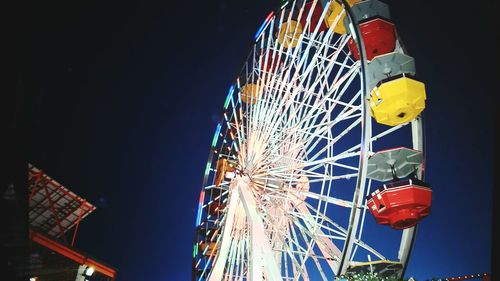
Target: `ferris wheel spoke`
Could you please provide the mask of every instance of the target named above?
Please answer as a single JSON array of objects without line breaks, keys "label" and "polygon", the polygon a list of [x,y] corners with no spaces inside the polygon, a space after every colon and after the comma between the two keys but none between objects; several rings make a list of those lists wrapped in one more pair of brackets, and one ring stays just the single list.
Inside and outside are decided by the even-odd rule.
[{"label": "ferris wheel spoke", "polygon": [[353,206],[352,202],[348,200],[341,199],[325,195],[314,193],[316,192],[298,190],[294,188],[285,188],[285,191],[289,192],[295,197],[300,198],[304,197],[304,199],[307,198],[324,201],[328,203],[333,204],[337,206],[348,208],[352,208]]},{"label": "ferris wheel spoke", "polygon": [[[334,144],[340,139],[346,135],[354,128],[359,125],[360,125],[361,121],[362,121],[361,118],[359,118],[357,119],[349,125],[346,129],[339,133],[336,137],[331,140],[330,145],[332,145]],[[313,156],[312,159],[315,159]]]},{"label": "ferris wheel spoke", "polygon": [[[267,176],[279,174],[285,172],[294,171],[299,172],[310,173],[320,175],[324,175],[325,180],[332,179],[329,173],[323,174],[315,173],[313,172],[321,168],[328,169],[329,166],[343,168],[346,170],[356,171],[360,170],[358,168],[351,165],[343,164],[338,161],[333,160],[333,157],[329,157],[330,161],[309,161],[299,160],[286,156],[277,155],[276,158],[280,161],[277,163],[286,163],[286,165],[278,165],[273,168],[268,168],[257,174],[259,176],[263,175],[263,174]],[[276,161],[272,163],[276,164]]]},{"label": "ferris wheel spoke", "polygon": [[[307,127],[303,127],[298,130],[298,132],[304,134],[308,135],[312,135],[311,131],[317,130],[319,128],[324,128],[326,127],[330,129],[336,124],[340,122],[341,121],[348,120],[354,118],[360,118],[361,116],[361,108],[358,106],[354,107],[353,107],[348,110],[341,112],[335,119],[326,121],[326,120],[322,123],[318,123],[312,124]],[[350,105],[344,104],[348,107]],[[319,113],[318,116],[320,115]],[[318,134],[314,135],[315,136]]]},{"label": "ferris wheel spoke", "polygon": [[[304,229],[300,228],[299,231],[301,234],[305,242],[309,245],[309,249],[307,253],[303,263],[302,266],[305,267],[305,263],[307,260],[308,255],[311,258],[315,264],[322,279],[323,280],[328,280],[319,261],[318,256],[319,255],[315,254],[313,249],[316,244],[317,243],[315,239],[311,238],[308,240],[307,236],[305,233]],[[326,259],[325,255],[324,257],[323,255],[322,259]]]},{"label": "ferris wheel spoke", "polygon": [[[318,224],[320,227],[316,236],[320,237],[329,238],[334,238],[340,240],[345,240],[347,232],[347,230],[341,227],[337,224],[332,221],[326,216],[323,214],[316,214],[319,216],[326,222],[336,227],[338,230],[330,228],[324,224]],[[310,215],[310,211],[316,212],[316,209],[306,202],[304,200],[303,204],[298,204],[297,209],[301,211],[295,213],[291,212],[290,213],[296,216],[300,216],[305,222],[314,220],[316,216]],[[378,257],[380,259],[384,261],[385,257],[373,248],[367,244],[363,242],[360,238],[356,238],[354,242],[355,245],[363,248]],[[330,235],[325,235],[320,229],[324,229],[329,232],[335,233],[340,236],[333,237]],[[337,249],[335,257],[340,257],[340,250],[334,246],[329,246],[333,249]],[[353,203],[344,201],[343,205],[335,204],[344,207],[348,207],[347,203],[348,205]],[[335,199],[336,203],[339,203],[339,199]],[[366,210],[367,209],[366,204],[363,208]],[[324,241],[329,241],[331,244],[331,240],[328,239]],[[299,196],[303,195],[301,191]],[[311,193],[306,193],[307,196]],[[313,197],[307,197],[311,198],[317,199]]]},{"label": "ferris wheel spoke", "polygon": [[[301,267],[305,267],[305,264],[308,258],[313,259],[319,271],[324,273],[322,267],[319,262],[318,258],[326,260],[330,267],[334,270],[336,261],[330,257],[334,256],[331,250],[337,248],[331,243],[325,242],[330,240],[323,239],[316,233],[314,233],[310,223],[304,220],[305,225],[301,224],[298,219],[294,219],[293,221],[300,233],[303,241],[308,245],[307,251],[298,253],[299,255],[303,256],[302,261]],[[323,254],[321,255],[317,254],[315,250],[314,250],[318,245],[318,250]]]},{"label": "ferris wheel spoke", "polygon": [[[296,161],[293,165],[288,164],[288,166],[279,166],[272,168],[268,168],[257,175],[262,178],[268,175],[282,174],[283,173],[297,171],[307,171],[315,169],[306,169],[309,167],[316,167],[319,165],[333,165],[338,161],[349,158],[359,156],[359,151],[353,152],[348,151],[349,149],[334,156],[322,158],[317,160],[300,161]],[[356,168],[343,164],[339,164],[339,166],[349,167],[351,170]],[[344,177],[352,175],[350,174],[344,174]]]},{"label": "ferris wheel spoke", "polygon": [[[347,105],[345,103],[342,105]],[[261,123],[266,123],[264,122],[263,122]]]},{"label": "ferris wheel spoke", "polygon": [[[286,96],[286,90],[285,93],[283,87],[288,84],[284,83],[279,83],[281,84],[279,88],[275,92],[267,93],[267,97],[270,99],[272,97],[276,96],[277,92],[284,92]],[[290,73],[291,68],[288,68],[288,70],[282,73],[280,77],[275,80],[279,81],[288,81],[283,77],[287,77]],[[298,55],[299,48],[295,48],[293,54],[291,54],[290,56],[290,50],[289,48],[287,52],[287,56],[285,59],[286,62],[289,56],[293,58],[297,58],[297,53]],[[263,113],[259,116],[268,116],[270,112],[269,111],[272,107],[268,107],[263,110],[258,111]],[[276,104],[280,106],[284,104],[285,99],[280,99],[280,101]],[[302,40],[303,36],[303,34],[298,38],[299,45]],[[295,35],[296,30],[294,30],[294,34],[291,36],[295,36],[296,34]],[[288,29],[290,25],[287,25],[286,29]],[[296,59],[292,59],[291,61],[296,61]],[[291,21],[289,17],[288,22]],[[257,108],[259,105],[259,103],[257,103]]]},{"label": "ferris wheel spoke", "polygon": [[[338,134],[336,137],[330,140],[330,137],[326,137],[329,142],[329,146],[325,146],[320,152],[315,154],[315,155],[309,158],[313,160],[317,158],[323,152],[328,149],[340,139],[346,135],[346,134],[360,123],[362,119],[362,115],[354,115],[357,117],[352,121],[351,125]],[[331,128],[335,124],[342,120],[348,120],[348,118],[351,114],[356,112],[356,110],[352,110],[348,112],[342,112],[341,119],[337,117],[336,119],[332,120],[332,126],[323,126],[321,130],[324,133],[329,133]],[[310,154],[315,147],[316,147],[321,140],[322,139],[318,138],[311,138],[305,142],[304,147],[306,147],[306,154]],[[357,95],[349,102],[352,103],[361,95]]]},{"label": "ferris wheel spoke", "polygon": [[[281,247],[276,248],[272,249],[281,253],[286,253],[286,255],[283,255],[282,258],[286,264],[284,272],[285,275],[288,279],[289,271],[288,264],[288,260],[292,261],[291,262],[292,270],[294,276],[297,276],[297,272],[302,272],[302,269],[300,267],[300,262],[296,259],[296,255],[300,253],[301,250],[305,250],[295,238],[295,233],[293,228],[291,233],[286,231],[277,236],[281,243]],[[287,220],[285,226],[287,230],[291,226],[289,220]]]},{"label": "ferris wheel spoke", "polygon": [[[300,216],[307,219],[319,219],[322,223],[318,225],[327,232],[330,233],[334,233],[338,235],[345,240],[347,234],[347,230],[335,222],[330,218],[323,213],[318,211],[318,209],[314,207],[309,203],[302,199],[302,202],[297,204],[298,205],[302,204],[306,206],[310,214],[310,218],[303,212],[290,212],[291,215]],[[331,225],[332,227],[327,226]]]},{"label": "ferris wheel spoke", "polygon": [[[313,132],[307,133],[307,130],[311,131],[312,128],[305,128],[304,131],[300,131],[303,136],[308,136],[308,138],[303,138],[303,141],[298,143],[297,146],[301,145],[306,150],[306,154],[310,154],[317,146],[320,142],[326,140],[329,146],[324,147],[319,151],[319,155],[320,154],[328,149],[336,142],[341,138],[347,134],[350,130],[358,125],[361,119],[361,114],[353,114],[356,110],[351,110],[346,114],[342,116],[341,115],[342,119],[338,118],[331,121],[324,120],[322,125],[314,128],[315,130]],[[336,123],[350,119],[354,119],[349,127],[347,128],[339,135],[335,138],[332,138],[330,135],[331,130]],[[314,159],[317,157],[318,153],[316,154],[308,159]]]},{"label": "ferris wheel spoke", "polygon": [[[267,170],[258,173],[252,177],[255,180],[262,181],[271,180],[269,181],[278,180],[292,182],[292,183],[298,181],[298,176],[303,175],[312,178],[311,182],[318,182],[331,181],[343,179],[347,179],[356,178],[358,175],[358,173],[345,173],[333,175],[322,173],[315,172],[313,169],[305,169],[307,163],[298,163],[295,167],[289,166],[285,166]],[[323,165],[327,168],[330,166],[335,166],[330,163]],[[348,166],[340,164],[339,166]]]},{"label": "ferris wheel spoke", "polygon": [[[299,269],[298,272],[302,272],[301,271],[302,267],[300,266],[300,262],[295,259],[295,255],[302,255],[306,250],[301,244],[299,239],[295,232],[295,228],[291,232],[287,232],[288,226],[292,227],[286,215],[281,217],[286,218],[283,222],[283,228],[278,227],[275,232],[275,237],[281,242],[275,244],[274,250],[280,252],[286,253],[291,257],[294,268]],[[277,225],[282,225],[273,221],[273,214],[269,214],[266,216],[267,220],[267,224],[273,226],[273,229]],[[285,206],[292,206],[289,204],[279,204],[281,210]],[[290,243],[286,243],[286,239],[290,239]],[[287,260],[287,256],[283,256],[283,259]],[[276,202],[274,199],[269,202]],[[297,277],[296,273],[295,274],[295,281]],[[298,270],[294,270],[295,273]],[[289,270],[287,268],[286,272]],[[287,275],[289,273],[284,273]],[[295,249],[292,248],[295,246]]]},{"label": "ferris wheel spoke", "polygon": [[[345,240],[346,234],[345,229],[341,227],[337,224],[332,221],[323,214],[315,214],[315,211],[309,214],[306,214],[300,211],[289,211],[288,213],[291,217],[300,219],[309,222],[313,223],[317,219],[321,219],[322,221],[318,226],[317,230],[322,232],[318,236],[330,238],[334,237],[338,240]],[[338,247],[334,246],[329,246],[329,250],[333,253],[337,253]],[[332,233],[338,235],[333,237]],[[308,205],[309,211],[311,209]]]},{"label": "ferris wheel spoke", "polygon": [[381,260],[386,260],[386,257],[385,257],[373,248],[369,246],[369,245],[358,239],[357,238],[354,242],[354,244],[358,245],[376,256]]},{"label": "ferris wheel spoke", "polygon": [[[318,226],[325,229],[326,231],[331,232],[337,233],[338,235],[345,236],[345,232],[343,228],[329,219],[326,215],[317,208],[313,207],[310,203],[306,202],[304,197],[299,198],[301,199],[297,198],[294,201],[295,208],[298,208],[297,212],[292,210],[287,213],[293,217],[299,217],[305,221],[311,221],[317,223],[319,222]],[[336,230],[331,228],[326,224],[330,224],[338,229]],[[306,207],[300,207],[304,205]],[[308,208],[306,209],[300,209],[302,208]]]},{"label": "ferris wheel spoke", "polygon": [[[295,73],[293,76],[295,76],[297,75],[297,71],[301,68],[300,67],[304,61],[304,60],[306,57],[304,55],[303,57],[300,61]],[[285,100],[288,100],[286,99],[281,99],[280,107],[281,106],[283,106]],[[296,89],[294,92],[295,93],[293,97],[292,95],[289,100],[293,100],[295,95],[296,95],[297,91]],[[285,84],[286,83],[282,83],[282,85],[279,90],[282,91],[283,91],[283,87]],[[309,46],[305,51],[307,53],[309,50]],[[287,70],[286,75],[290,75],[289,70],[288,72]],[[308,72],[312,69],[310,68],[308,68],[308,70],[305,71]],[[297,78],[293,78],[292,81],[295,80],[297,80]],[[318,56],[316,56],[312,59],[314,59]],[[272,120],[275,121],[277,120]],[[283,80],[284,82],[284,79]]]},{"label": "ferris wheel spoke", "polygon": [[[316,157],[311,157],[307,162],[303,161],[296,161],[302,164],[292,168],[297,169],[302,169],[306,167],[312,166],[316,168],[322,165],[326,165],[334,163],[338,160],[350,158],[359,156],[359,151],[352,151],[360,147],[353,147],[346,150],[337,154],[338,155],[326,157],[321,159],[315,160],[319,155],[329,150],[324,148],[320,152],[320,154],[316,154]],[[268,163],[269,165],[274,164],[280,160],[279,158],[274,158],[274,161]],[[292,170],[286,168],[280,167],[281,171],[287,171]],[[295,150],[299,148],[297,145],[290,150]]]},{"label": "ferris wheel spoke", "polygon": [[[237,144],[240,148],[243,146],[244,140],[244,135],[241,129],[240,128],[240,123],[238,120],[236,109],[234,105],[233,96],[232,94],[230,100],[231,101],[232,107],[231,106],[233,121],[234,119],[234,125],[230,128],[234,128],[236,133],[236,136],[233,136],[233,141],[235,137],[236,139]],[[236,158],[234,155],[233,158]],[[234,89],[233,92],[234,94]]]},{"label": "ferris wheel spoke", "polygon": [[295,227],[302,227],[296,223],[293,219],[290,223],[290,237],[296,247],[296,249],[289,252],[290,257],[291,257],[293,262],[293,266],[294,280],[296,280],[302,275],[305,280],[309,280],[309,275],[306,267],[302,266],[302,262],[304,261],[304,257],[306,249],[302,247],[298,236]]},{"label": "ferris wheel spoke", "polygon": [[[367,200],[366,198],[370,193],[372,189],[372,179],[369,179],[368,182],[367,186],[368,188],[366,190],[364,203],[362,205],[365,207],[361,216],[360,229],[360,230],[357,235],[357,239],[360,240],[362,239],[363,229],[364,231],[364,225],[366,214],[368,209],[367,204]],[[351,257],[351,259],[354,259],[356,253],[359,246],[360,245],[356,244],[353,250]]]},{"label": "ferris wheel spoke", "polygon": [[[307,110],[307,115],[305,115],[305,112],[301,114],[301,120],[313,122],[315,119],[308,117],[314,114],[318,110],[323,110],[325,103],[328,99],[329,93],[327,93],[321,97],[318,96],[315,100],[315,104],[314,102],[312,109]],[[349,72],[342,76],[341,80],[338,77],[340,74],[340,72],[337,73],[337,77],[336,81],[332,87],[333,89],[337,90],[339,85],[346,81],[347,78],[353,76],[354,70],[357,69],[353,67]],[[314,93],[313,89],[317,86],[314,84],[308,89],[306,88],[305,92]],[[332,71],[333,67],[329,67],[325,75],[328,75],[330,71]],[[349,84],[353,79],[348,79]],[[342,94],[345,90],[345,86],[342,92]],[[326,112],[331,112],[332,109]],[[319,79],[315,81],[322,81]],[[327,85],[326,83],[323,84]]]},{"label": "ferris wheel spoke", "polygon": [[[355,68],[354,67],[340,78],[339,77],[342,72],[341,71],[337,72],[337,76],[335,78],[333,86],[330,87],[337,90],[340,85],[346,80],[346,78],[352,75]],[[312,85],[306,85],[306,92],[314,92],[313,88],[314,89],[317,87],[318,83],[321,83],[321,88],[329,88],[328,84],[325,79],[315,79],[315,81]],[[321,71],[320,77],[315,78],[323,78],[321,77],[323,74],[326,78],[330,74],[333,69],[333,62],[335,59],[333,59],[327,65],[325,70]],[[323,105],[325,101],[329,94],[328,91],[325,96],[320,99],[316,99],[315,106]],[[340,52],[337,51],[332,55],[336,58]],[[308,84],[309,84],[310,79],[308,79]]]},{"label": "ferris wheel spoke", "polygon": [[356,170],[356,168],[345,164],[337,163],[339,160],[357,156],[359,156],[359,152],[353,152],[349,153],[345,153],[332,157],[325,158],[314,161],[302,162],[297,162],[292,165],[286,166],[279,166],[274,168],[270,168],[261,171],[252,177],[261,180],[271,180],[278,177],[278,178],[287,179],[292,182],[297,181],[296,175],[302,174],[306,174],[309,176],[320,178],[324,180],[350,179],[358,176],[358,173],[347,173],[332,175],[313,172],[321,166],[328,169],[330,167],[336,166],[352,170]]},{"label": "ferris wheel spoke", "polygon": [[[388,135],[397,131],[407,125],[408,125],[408,123],[404,123],[390,128],[370,138],[370,143],[373,143],[382,138]],[[345,152],[349,152],[354,151],[360,149],[360,144],[358,144],[346,150]]]},{"label": "ferris wheel spoke", "polygon": [[[325,235],[321,229],[324,225],[321,223],[317,223],[317,219],[314,219],[311,213],[308,208],[305,204],[297,204],[295,206],[300,213],[306,217],[309,217],[309,219],[304,219],[305,224],[312,239],[314,239],[319,248],[334,273],[338,268],[338,261],[340,260],[341,252],[337,246]],[[314,221],[314,225],[311,224],[311,221]]]}]

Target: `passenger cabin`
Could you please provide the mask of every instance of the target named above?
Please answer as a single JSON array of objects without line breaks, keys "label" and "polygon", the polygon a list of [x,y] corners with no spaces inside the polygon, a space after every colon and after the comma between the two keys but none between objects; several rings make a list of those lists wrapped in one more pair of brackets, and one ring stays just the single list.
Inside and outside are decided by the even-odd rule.
[{"label": "passenger cabin", "polygon": [[226,205],[222,203],[217,201],[215,201],[208,205],[208,213],[212,216],[219,216],[222,212],[225,206]]},{"label": "passenger cabin", "polygon": [[235,167],[234,163],[230,163],[226,158],[220,158],[217,160],[216,167],[216,172],[214,182],[215,186],[220,186],[224,179],[228,178],[232,178],[234,177]]},{"label": "passenger cabin", "polygon": [[[366,59],[369,61],[377,56],[389,53],[394,51],[396,46],[396,36],[395,25],[391,21],[378,17],[368,20],[359,24],[359,28],[363,39],[366,55]],[[357,45],[352,37],[348,42],[348,46],[355,60],[360,60],[360,55]]]},{"label": "passenger cabin", "polygon": [[203,241],[200,241],[199,246],[199,250],[203,256],[215,256],[217,253],[217,246],[216,242],[210,242],[212,241],[207,242]]},{"label": "passenger cabin", "polygon": [[375,218],[378,224],[388,225],[395,229],[403,229],[411,227],[415,225],[422,219],[430,214],[431,210],[431,205],[432,191],[429,185],[417,179],[406,179],[385,184],[381,187],[370,194],[367,198],[367,204],[370,211]]}]

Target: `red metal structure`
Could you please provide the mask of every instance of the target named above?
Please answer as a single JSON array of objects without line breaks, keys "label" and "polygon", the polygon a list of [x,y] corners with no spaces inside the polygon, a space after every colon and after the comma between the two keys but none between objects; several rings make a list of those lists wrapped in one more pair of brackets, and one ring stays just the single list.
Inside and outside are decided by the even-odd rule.
[{"label": "red metal structure", "polygon": [[[74,245],[80,221],[95,210],[95,207],[84,199],[78,196],[51,178],[33,165],[29,164],[29,186],[30,190],[29,197],[29,224],[31,229],[45,234],[56,239],[62,239],[66,244]],[[65,234],[74,227],[70,244]]]},{"label": "red metal structure", "polygon": [[86,265],[90,267],[104,275],[114,280],[116,275],[116,270],[99,262],[92,258],[76,250],[55,241],[39,233],[33,232],[35,231],[30,231],[30,239],[38,244],[47,248],[81,265]]},{"label": "red metal structure", "polygon": [[[101,280],[114,280],[116,276],[116,270],[100,262],[79,250],[73,248],[81,220],[94,211],[96,207],[83,198],[72,192],[50,177],[41,170],[29,164],[28,182],[29,186],[29,237],[32,242],[31,251],[41,257],[42,268],[34,268],[29,273],[35,281],[56,280],[60,281],[75,280],[75,276],[80,276],[79,270],[83,268],[91,268]],[[79,280],[88,280],[82,276]],[[71,234],[69,239],[66,234]]]},{"label": "red metal structure", "polygon": [[[395,25],[388,20],[378,17],[361,23],[359,25],[365,47],[367,58],[367,60],[372,60],[376,56],[386,54],[394,51],[396,44],[396,36]],[[356,60],[359,60],[359,53],[355,41],[351,38],[348,42],[349,49]]]},{"label": "red metal structure", "polygon": [[376,219],[377,223],[389,225],[395,229],[404,229],[415,225],[423,218],[430,214],[432,191],[426,183],[416,179],[409,179],[385,184],[380,188],[369,195],[367,204],[369,209]]}]

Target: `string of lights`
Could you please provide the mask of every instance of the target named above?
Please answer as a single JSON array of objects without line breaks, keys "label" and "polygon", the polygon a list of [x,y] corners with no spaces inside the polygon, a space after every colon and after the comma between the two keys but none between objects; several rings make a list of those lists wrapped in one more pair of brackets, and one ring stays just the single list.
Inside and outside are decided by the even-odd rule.
[{"label": "string of lights", "polygon": [[[361,272],[361,273],[342,275],[335,278],[335,281],[398,281],[397,277],[385,277],[381,276],[376,273],[372,273],[368,272],[368,273]],[[456,281],[461,280],[480,279],[483,281],[490,281],[491,279],[489,273],[479,273],[481,274],[462,275],[464,276],[441,278],[436,278],[428,279],[425,281]],[[404,281],[418,281],[411,277],[408,279],[404,279]]]}]

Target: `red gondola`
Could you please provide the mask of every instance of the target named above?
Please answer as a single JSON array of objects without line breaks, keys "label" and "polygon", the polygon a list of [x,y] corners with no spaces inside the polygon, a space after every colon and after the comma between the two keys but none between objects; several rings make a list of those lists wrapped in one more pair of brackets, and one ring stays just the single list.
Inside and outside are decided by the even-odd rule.
[{"label": "red gondola", "polygon": [[[395,25],[388,20],[377,17],[360,23],[359,25],[366,51],[367,60],[372,60],[376,56],[386,54],[394,51],[396,44],[396,36]],[[349,49],[356,60],[361,59],[355,41],[351,38],[348,42]]]},{"label": "red gondola", "polygon": [[379,224],[389,225],[395,229],[403,229],[411,227],[415,225],[422,219],[430,214],[431,210],[431,203],[432,191],[429,185],[417,179],[408,179],[400,181],[385,184],[380,188],[369,195],[367,204],[369,209]]}]

